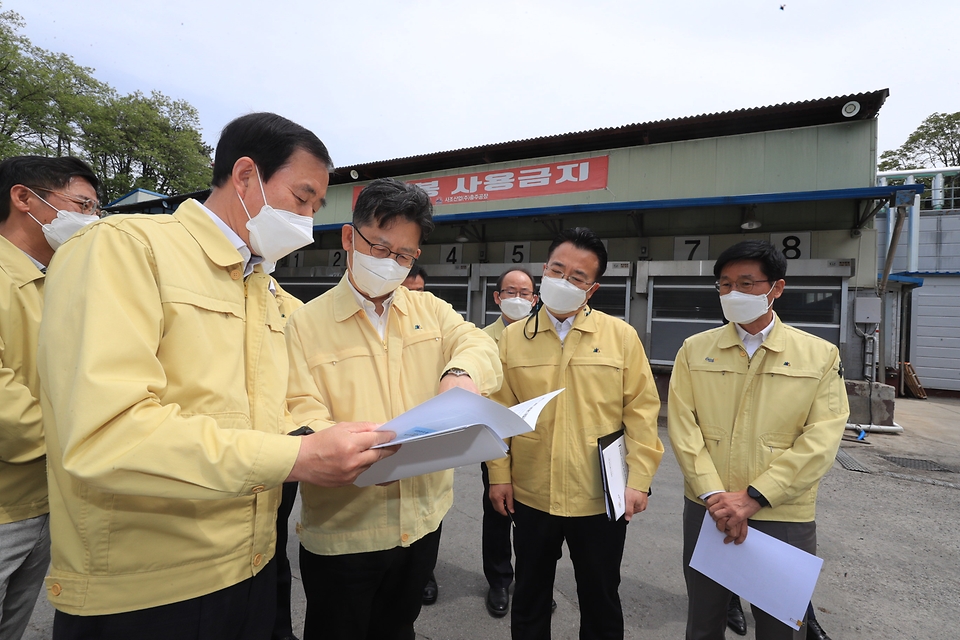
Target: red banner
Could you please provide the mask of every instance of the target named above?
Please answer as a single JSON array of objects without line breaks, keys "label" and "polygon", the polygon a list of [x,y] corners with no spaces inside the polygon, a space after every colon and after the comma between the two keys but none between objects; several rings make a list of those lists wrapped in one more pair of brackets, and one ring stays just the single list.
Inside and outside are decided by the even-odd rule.
[{"label": "red banner", "polygon": [[[409,181],[425,190],[435,206],[451,205],[475,202],[544,196],[605,189],[608,181],[608,155],[589,158],[486,172],[471,173]],[[353,203],[355,204],[362,187],[354,186]]]}]

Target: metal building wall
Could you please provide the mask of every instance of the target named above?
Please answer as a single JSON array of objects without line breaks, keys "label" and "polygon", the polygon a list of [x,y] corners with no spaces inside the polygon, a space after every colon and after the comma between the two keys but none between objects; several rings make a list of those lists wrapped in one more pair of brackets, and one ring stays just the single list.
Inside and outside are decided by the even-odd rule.
[{"label": "metal building wall", "polygon": [[[515,168],[527,164],[544,164],[601,155],[610,155],[608,189],[573,194],[438,206],[437,217],[453,214],[569,205],[832,189],[873,186],[875,182],[876,140],[876,120],[871,120],[642,146],[590,153],[532,158],[523,161],[464,167],[427,174],[395,176],[406,181],[472,172]],[[328,205],[315,216],[317,226],[349,221],[354,187],[365,182],[332,185],[327,195]],[[835,228],[835,218],[829,210],[818,208],[803,215],[806,228]]]}]

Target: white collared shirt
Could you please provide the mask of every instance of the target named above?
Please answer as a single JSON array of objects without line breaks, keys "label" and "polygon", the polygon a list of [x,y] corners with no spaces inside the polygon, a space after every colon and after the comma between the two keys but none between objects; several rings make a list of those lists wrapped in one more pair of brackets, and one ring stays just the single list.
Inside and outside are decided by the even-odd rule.
[{"label": "white collared shirt", "polygon": [[390,294],[383,302],[383,314],[377,314],[375,304],[362,295],[354,285],[348,275],[347,282],[359,305],[364,311],[367,317],[383,341],[387,325],[389,311],[395,296],[395,291]]},{"label": "white collared shirt", "polygon": [[47,267],[34,258],[27,252],[23,251],[24,255],[26,255],[42,273],[46,274]]},{"label": "white collared shirt", "polygon": [[561,341],[563,342],[571,329],[577,313],[563,321],[558,320],[547,308],[547,314],[554,326]]},{"label": "white collared shirt", "polygon": [[[243,273],[244,277],[249,276],[253,271],[255,265],[262,263],[264,273],[269,274],[273,272],[277,263],[270,262],[259,256],[253,255],[251,251],[235,231],[226,224],[222,219],[203,204],[198,203],[203,211],[205,211],[240,254],[244,261],[244,269]],[[271,282],[270,289],[272,293],[276,294],[275,288]]]},{"label": "white collared shirt", "polygon": [[773,319],[766,327],[756,334],[750,334],[739,325],[735,323],[735,328],[747,352],[748,356],[752,358],[755,353],[769,335],[775,323],[776,315],[774,314]]}]

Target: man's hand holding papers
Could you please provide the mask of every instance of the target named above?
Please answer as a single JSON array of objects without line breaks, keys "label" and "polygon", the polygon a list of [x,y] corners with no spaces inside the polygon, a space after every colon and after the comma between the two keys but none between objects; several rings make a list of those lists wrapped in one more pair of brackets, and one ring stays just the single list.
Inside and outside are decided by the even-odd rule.
[{"label": "man's hand holding papers", "polygon": [[339,423],[315,433],[300,438],[301,444],[297,459],[286,481],[298,481],[325,487],[337,487],[352,484],[359,475],[375,463],[397,452],[400,446],[372,448],[390,442],[395,436],[394,432],[376,430],[382,425],[366,422],[352,423]]}]

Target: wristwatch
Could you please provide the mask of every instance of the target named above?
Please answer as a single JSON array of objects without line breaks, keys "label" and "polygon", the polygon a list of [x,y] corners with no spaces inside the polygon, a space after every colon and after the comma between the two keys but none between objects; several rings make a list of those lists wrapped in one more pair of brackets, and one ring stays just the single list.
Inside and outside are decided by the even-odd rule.
[{"label": "wristwatch", "polygon": [[755,500],[763,507],[769,507],[770,503],[769,502],[764,495],[751,485],[747,489],[747,495],[751,498]]},{"label": "wristwatch", "polygon": [[459,377],[461,376],[465,376],[469,377],[469,374],[465,369],[453,367],[445,370],[441,376],[441,379],[449,374]]}]

